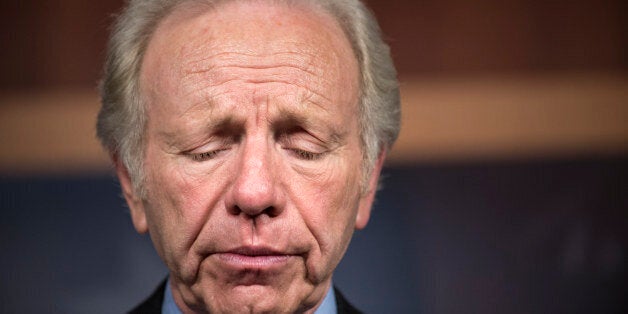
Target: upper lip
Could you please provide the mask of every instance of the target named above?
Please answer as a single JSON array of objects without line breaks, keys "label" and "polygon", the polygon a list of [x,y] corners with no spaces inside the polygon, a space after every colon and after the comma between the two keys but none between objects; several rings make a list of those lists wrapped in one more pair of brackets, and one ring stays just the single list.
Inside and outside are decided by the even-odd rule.
[{"label": "upper lip", "polygon": [[227,253],[243,255],[250,256],[263,256],[284,255],[289,255],[289,254],[278,251],[268,247],[260,246],[243,246],[227,251]]}]

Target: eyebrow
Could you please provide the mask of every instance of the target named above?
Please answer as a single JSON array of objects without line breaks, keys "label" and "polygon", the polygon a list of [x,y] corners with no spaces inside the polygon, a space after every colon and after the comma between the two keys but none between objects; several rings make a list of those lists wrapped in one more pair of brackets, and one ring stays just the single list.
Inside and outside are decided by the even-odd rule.
[{"label": "eyebrow", "polygon": [[314,122],[312,117],[304,114],[283,108],[281,108],[278,116],[271,121],[272,129],[275,134],[288,133],[296,132],[302,130],[313,130],[322,131],[325,136],[325,140],[331,141],[333,143],[340,143],[346,132],[341,131],[335,126],[328,123],[324,125],[323,129]]},{"label": "eyebrow", "polygon": [[[224,134],[237,134],[244,129],[244,121],[236,118],[229,114],[215,119],[204,120],[199,123],[200,128],[194,128],[190,131],[193,138],[205,137],[209,134],[219,135]],[[181,132],[181,128],[169,131],[159,131],[159,136],[163,138],[165,143],[170,147],[180,147],[182,143],[189,144],[183,139],[190,135],[190,134],[185,131]]]},{"label": "eyebrow", "polygon": [[[233,112],[225,112],[209,119],[194,119],[192,127],[186,128],[177,128],[169,130],[160,130],[157,134],[168,147],[183,149],[193,145],[195,141],[199,141],[206,138],[210,135],[231,135],[242,134],[247,120],[243,117],[239,117]],[[278,113],[269,117],[270,128],[273,133],[277,135],[293,133],[301,131],[305,131],[322,140],[330,143],[341,144],[346,136],[347,131],[338,126],[331,124],[323,118],[317,118],[306,111],[283,107],[278,109]]]}]

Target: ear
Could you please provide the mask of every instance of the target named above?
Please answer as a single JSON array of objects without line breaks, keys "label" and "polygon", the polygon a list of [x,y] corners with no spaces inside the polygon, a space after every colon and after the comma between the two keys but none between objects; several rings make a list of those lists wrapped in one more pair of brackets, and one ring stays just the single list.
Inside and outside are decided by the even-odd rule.
[{"label": "ear", "polygon": [[129,207],[133,224],[138,233],[146,233],[148,230],[144,206],[141,198],[136,192],[133,186],[132,180],[124,163],[116,155],[112,157],[115,167],[117,176],[121,185],[122,191],[125,199]]},{"label": "ear", "polygon": [[380,174],[387,152],[384,148],[380,153],[377,160],[375,165],[371,172],[366,193],[362,195],[359,206],[355,224],[355,228],[359,230],[365,228],[368,222],[370,217],[371,209],[377,190],[379,179]]}]

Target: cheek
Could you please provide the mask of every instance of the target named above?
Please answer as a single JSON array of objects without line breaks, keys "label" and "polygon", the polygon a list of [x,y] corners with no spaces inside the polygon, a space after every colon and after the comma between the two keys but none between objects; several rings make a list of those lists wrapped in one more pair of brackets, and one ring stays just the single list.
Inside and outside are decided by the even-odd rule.
[{"label": "cheek", "polygon": [[[335,232],[335,236],[343,238],[340,245],[345,246],[348,242],[350,237],[353,233],[355,220],[359,202],[359,194],[358,181],[359,177],[356,172],[351,172],[350,175],[340,179],[335,186],[331,185],[328,186],[328,198],[334,202],[329,205],[329,216],[326,222],[328,226],[333,226]],[[331,240],[338,242],[338,239]]]},{"label": "cheek", "polygon": [[354,166],[358,163],[356,160],[344,160],[328,170],[329,175],[319,186],[320,199],[328,200],[327,211],[331,223],[337,222],[339,224],[343,224],[347,222],[346,220],[355,215],[359,198],[359,168]]},{"label": "cheek", "polygon": [[180,260],[188,251],[194,242],[215,205],[220,195],[219,191],[221,184],[216,180],[212,180],[212,184],[206,184],[211,176],[187,171],[174,162],[163,159],[147,164],[147,186],[148,200],[145,204],[149,233],[159,253],[169,266]]},{"label": "cheek", "polygon": [[358,186],[359,172],[357,168],[349,166],[353,163],[340,163],[327,170],[326,174],[317,178],[321,180],[304,182],[302,186],[307,186],[308,194],[298,190],[296,195],[300,198],[299,208],[304,221],[316,240],[319,248],[320,258],[328,260],[323,265],[335,266],[342,256],[353,233],[359,200],[359,190]]}]

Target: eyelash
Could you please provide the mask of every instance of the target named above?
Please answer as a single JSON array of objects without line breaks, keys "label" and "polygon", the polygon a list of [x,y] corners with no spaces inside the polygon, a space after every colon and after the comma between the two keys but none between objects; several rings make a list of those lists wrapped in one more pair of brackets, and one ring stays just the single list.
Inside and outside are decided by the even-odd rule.
[{"label": "eyelash", "polygon": [[[284,148],[293,153],[297,158],[308,161],[312,161],[320,159],[325,153],[317,153],[300,149],[294,148]],[[201,153],[191,154],[189,156],[193,161],[200,162],[212,159],[222,152],[229,149],[219,149],[215,150]]]},{"label": "eyelash", "polygon": [[311,161],[319,159],[325,154],[323,153],[316,153],[299,149],[293,148],[288,148],[288,150],[292,151],[297,157],[297,158],[309,161]]},{"label": "eyelash", "polygon": [[218,149],[220,150],[215,150],[207,152],[200,153],[194,154],[190,154],[191,159],[198,162],[205,161],[211,159],[215,157],[220,153],[228,149]]}]

